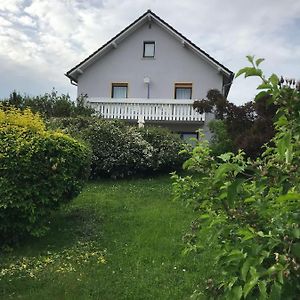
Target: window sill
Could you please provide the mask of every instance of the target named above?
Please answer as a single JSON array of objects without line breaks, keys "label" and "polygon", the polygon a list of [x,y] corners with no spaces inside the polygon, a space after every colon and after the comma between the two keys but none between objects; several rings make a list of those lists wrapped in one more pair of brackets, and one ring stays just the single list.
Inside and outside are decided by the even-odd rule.
[{"label": "window sill", "polygon": [[141,60],[155,60],[155,57],[141,57]]}]

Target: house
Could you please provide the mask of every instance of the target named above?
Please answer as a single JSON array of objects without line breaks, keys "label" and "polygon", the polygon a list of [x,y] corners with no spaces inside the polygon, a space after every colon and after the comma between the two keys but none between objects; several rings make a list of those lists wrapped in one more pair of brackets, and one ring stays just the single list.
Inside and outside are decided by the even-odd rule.
[{"label": "house", "polygon": [[209,55],[155,14],[150,9],[100,48],[93,53],[66,73],[72,84],[77,85],[78,95],[88,95],[87,103],[94,108],[102,117],[110,119],[122,119],[132,122],[137,122],[141,125],[155,124],[165,126],[176,132],[180,132],[183,137],[196,136],[195,130],[202,128],[207,131],[207,122],[213,117],[208,114],[200,114],[193,110],[192,106],[195,99],[204,99],[209,89],[217,89],[223,92],[227,97],[234,74],[227,68]]}]

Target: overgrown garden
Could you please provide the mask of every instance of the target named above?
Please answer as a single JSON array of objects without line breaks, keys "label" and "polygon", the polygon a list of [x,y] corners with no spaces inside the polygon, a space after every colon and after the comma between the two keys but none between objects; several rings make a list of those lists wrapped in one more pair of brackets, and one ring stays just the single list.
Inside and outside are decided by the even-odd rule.
[{"label": "overgrown garden", "polygon": [[[267,79],[259,67],[263,60],[248,56],[251,65],[239,71],[237,76],[258,76],[262,82],[258,87],[260,91],[254,102],[238,107],[229,102],[216,90],[209,91],[206,99],[193,104],[199,112],[214,112],[218,118],[210,125],[215,137],[209,142],[203,139],[193,148],[182,141],[178,136],[163,128],[148,127],[139,129],[119,121],[104,120],[92,110],[84,106],[84,97],[80,97],[75,105],[67,95],[58,96],[56,92],[32,98],[14,93],[0,106],[0,231],[1,245],[0,296],[6,299],[20,297],[27,299],[53,298],[110,299],[185,299],[297,299],[300,294],[300,186],[300,86],[294,80],[284,80],[273,74]],[[190,208],[171,202],[171,190],[174,198]],[[172,185],[169,180],[172,171]]]}]

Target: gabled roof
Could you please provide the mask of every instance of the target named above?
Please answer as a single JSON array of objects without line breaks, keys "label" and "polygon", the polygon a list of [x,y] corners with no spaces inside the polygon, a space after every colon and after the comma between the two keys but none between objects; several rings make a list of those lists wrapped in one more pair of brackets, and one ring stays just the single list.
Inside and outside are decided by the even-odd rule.
[{"label": "gabled roof", "polygon": [[116,47],[119,42],[124,39],[134,31],[146,22],[153,21],[160,25],[170,33],[176,37],[181,40],[184,45],[189,47],[202,57],[209,63],[221,72],[224,76],[224,81],[225,93],[227,96],[233,77],[234,77],[234,73],[207,53],[192,42],[166,22],[150,10],[148,10],[142,15],[110,40],[98,49],[85,59],[68,71],[65,75],[72,81],[77,82],[78,77],[82,74],[84,69],[92,63],[102,55],[108,51]]}]

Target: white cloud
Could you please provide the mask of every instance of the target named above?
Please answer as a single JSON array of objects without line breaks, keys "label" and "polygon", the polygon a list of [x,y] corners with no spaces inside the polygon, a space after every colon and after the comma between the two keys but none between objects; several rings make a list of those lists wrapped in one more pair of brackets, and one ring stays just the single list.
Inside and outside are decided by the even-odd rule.
[{"label": "white cloud", "polygon": [[[229,1],[217,0],[174,0],[166,2],[155,0],[141,0],[137,1],[127,0],[51,0],[1,0],[0,11],[0,56],[2,60],[6,60],[7,71],[0,70],[0,77],[10,78],[15,85],[25,87],[24,92],[30,93],[30,89],[35,90],[37,86],[44,87],[47,83],[50,89],[55,85],[65,91],[69,89],[74,97],[75,91],[63,74],[69,69],[99,47],[133,21],[149,8],[208,53],[235,72],[246,64],[245,55],[252,54],[266,58],[264,65],[267,74],[274,72],[288,76],[298,76],[300,56],[300,5],[299,1],[259,0],[246,1],[234,0]],[[244,102],[251,99],[255,92],[255,80],[236,79],[230,93],[230,99],[236,102]],[[30,72],[28,76],[22,77],[22,83],[17,79],[21,68]],[[0,97],[8,95],[9,91],[8,87],[0,90]],[[24,86],[24,81],[28,80],[28,84]],[[36,83],[33,88],[33,77]]]},{"label": "white cloud", "polygon": [[20,10],[20,6],[22,3],[22,1],[18,0],[1,0],[0,10],[3,11],[8,11],[14,13],[18,13]]},{"label": "white cloud", "polygon": [[0,16],[0,26],[3,27],[8,27],[12,25],[12,23],[3,17]]},{"label": "white cloud", "polygon": [[16,22],[17,22],[24,26],[34,27],[36,26],[36,22],[30,17],[26,15],[24,15],[18,18],[16,18]]}]

